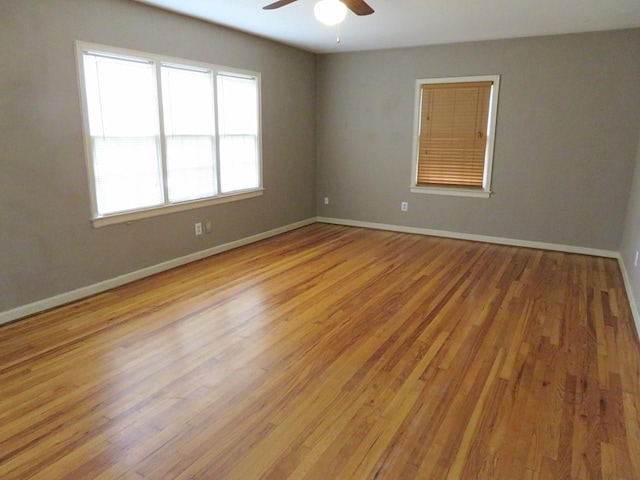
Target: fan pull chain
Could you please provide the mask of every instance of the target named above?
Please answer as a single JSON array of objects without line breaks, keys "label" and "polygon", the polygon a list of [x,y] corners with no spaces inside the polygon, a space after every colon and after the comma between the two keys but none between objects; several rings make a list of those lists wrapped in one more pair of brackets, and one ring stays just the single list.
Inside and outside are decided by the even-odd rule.
[{"label": "fan pull chain", "polygon": [[336,43],[340,43],[340,25],[338,22],[337,29],[337,34]]}]

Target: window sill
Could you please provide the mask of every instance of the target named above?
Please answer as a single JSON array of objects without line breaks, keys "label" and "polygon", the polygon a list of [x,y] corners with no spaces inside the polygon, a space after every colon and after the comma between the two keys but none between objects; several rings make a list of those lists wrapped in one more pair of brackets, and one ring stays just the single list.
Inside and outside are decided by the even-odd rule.
[{"label": "window sill", "polygon": [[410,189],[411,193],[427,194],[451,196],[456,196],[478,198],[489,198],[492,192],[488,190],[465,189],[459,188],[435,187],[420,187],[412,186]]},{"label": "window sill", "polygon": [[94,228],[117,224],[130,222],[146,218],[183,211],[219,204],[232,202],[256,197],[263,196],[264,188],[228,194],[223,194],[213,198],[198,200],[165,206],[160,206],[138,211],[115,214],[93,218],[92,221]]}]

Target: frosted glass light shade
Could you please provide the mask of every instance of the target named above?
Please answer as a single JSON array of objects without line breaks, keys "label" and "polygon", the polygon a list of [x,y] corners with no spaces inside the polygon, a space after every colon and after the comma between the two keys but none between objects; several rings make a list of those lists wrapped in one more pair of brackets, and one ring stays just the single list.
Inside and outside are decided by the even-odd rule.
[{"label": "frosted glass light shade", "polygon": [[314,14],[317,20],[329,26],[335,25],[340,23],[346,18],[347,8],[340,0],[321,0],[314,6]]}]

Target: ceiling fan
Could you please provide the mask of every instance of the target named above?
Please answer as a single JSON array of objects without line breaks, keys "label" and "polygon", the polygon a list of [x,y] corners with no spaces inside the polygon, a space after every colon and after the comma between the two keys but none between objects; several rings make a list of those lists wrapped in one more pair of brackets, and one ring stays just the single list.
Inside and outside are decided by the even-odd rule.
[{"label": "ceiling fan", "polygon": [[[364,15],[371,15],[375,11],[363,0],[341,0],[344,5],[357,15],[363,16]],[[298,0],[279,0],[262,8],[268,10],[276,9],[287,5]]]}]

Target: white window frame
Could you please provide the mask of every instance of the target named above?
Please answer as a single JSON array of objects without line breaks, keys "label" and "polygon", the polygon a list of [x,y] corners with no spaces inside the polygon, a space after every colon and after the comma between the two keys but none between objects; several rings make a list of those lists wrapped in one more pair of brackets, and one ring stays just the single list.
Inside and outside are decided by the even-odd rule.
[{"label": "white window frame", "polygon": [[[474,76],[439,78],[421,79],[416,80],[415,88],[413,144],[412,175],[410,186],[410,192],[414,193],[483,198],[489,198],[492,192],[491,187],[492,169],[494,153],[494,147],[500,80],[500,75],[485,75],[481,76]],[[417,186],[417,182],[421,107],[421,86],[425,84],[479,82],[492,81],[493,85],[490,99],[487,138],[484,169],[483,185],[482,189],[476,189],[456,187]]]},{"label": "white window frame", "polygon": [[[80,41],[76,41],[76,56],[82,113],[85,155],[91,202],[91,220],[94,227],[99,227],[132,221],[155,216],[252,198],[263,195],[264,190],[263,183],[262,149],[261,74],[257,72],[161,55]],[[97,206],[94,165],[89,126],[89,118],[85,88],[83,60],[85,52],[90,52],[152,62],[156,65],[156,75],[159,79],[161,65],[173,64],[211,71],[213,75],[215,113],[215,166],[218,185],[218,190],[215,196],[176,203],[169,203],[165,193],[165,203],[158,206],[119,213],[100,215]],[[217,74],[233,75],[255,79],[257,88],[257,137],[257,153],[258,187],[227,193],[220,193],[220,150],[218,129]],[[164,132],[161,132],[161,143],[164,144]],[[166,160],[163,155],[163,169]]]}]

